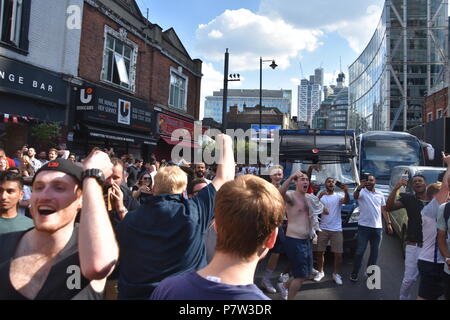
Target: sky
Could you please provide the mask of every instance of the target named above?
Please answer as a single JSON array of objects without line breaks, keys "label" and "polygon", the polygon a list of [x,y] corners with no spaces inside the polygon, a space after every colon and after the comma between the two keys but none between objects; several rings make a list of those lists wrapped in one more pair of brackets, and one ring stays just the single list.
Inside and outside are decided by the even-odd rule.
[{"label": "sky", "polygon": [[270,62],[264,63],[263,72],[263,89],[279,89],[292,90],[292,115],[297,115],[297,87],[301,79],[313,74],[315,68],[323,67],[325,75],[324,85],[336,84],[336,79],[341,67],[346,76],[346,85],[348,85],[348,68],[362,52],[373,34],[380,19],[384,0],[257,0],[231,0],[225,1],[199,0],[136,0],[145,17],[149,11],[148,19],[166,30],[171,28],[175,30],[192,59],[202,59],[201,116],[203,112],[204,98],[223,88],[224,52],[228,48],[230,54],[229,63],[229,73],[239,73],[242,79],[238,82],[229,82],[229,88],[248,89],[259,89],[259,59],[274,60],[278,66],[274,71],[269,67]]}]

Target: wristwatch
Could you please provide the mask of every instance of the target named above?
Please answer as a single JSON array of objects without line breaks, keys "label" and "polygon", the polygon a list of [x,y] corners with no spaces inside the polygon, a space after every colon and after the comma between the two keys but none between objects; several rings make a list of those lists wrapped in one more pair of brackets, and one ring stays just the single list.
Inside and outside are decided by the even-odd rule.
[{"label": "wristwatch", "polygon": [[88,169],[83,171],[81,177],[81,179],[82,183],[84,179],[88,177],[92,177],[96,179],[100,186],[103,186],[106,180],[104,175],[102,171],[99,169]]}]

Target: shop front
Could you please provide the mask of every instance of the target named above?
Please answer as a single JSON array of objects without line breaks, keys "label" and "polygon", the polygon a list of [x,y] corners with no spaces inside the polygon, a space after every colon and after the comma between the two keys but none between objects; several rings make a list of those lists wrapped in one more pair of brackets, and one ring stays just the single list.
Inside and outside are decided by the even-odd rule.
[{"label": "shop front", "polygon": [[[157,112],[157,126],[156,130],[159,136],[157,147],[155,151],[155,156],[158,161],[164,160],[169,161],[169,160],[176,161],[180,159],[173,159],[172,154],[173,146],[178,145],[184,149],[179,154],[179,156],[189,161],[193,161],[194,157],[194,151],[201,149],[196,136],[196,135],[200,134],[196,132],[193,120],[182,116],[159,108],[154,108]],[[206,130],[203,127],[201,131]],[[187,152],[187,154],[183,154],[183,152]]]},{"label": "shop front", "polygon": [[124,154],[130,154],[137,158],[148,160],[150,155],[156,149],[157,141],[154,137],[155,117],[153,111],[146,102],[110,89],[95,85],[87,85],[80,87],[72,87],[71,102],[74,127],[73,133],[69,134],[69,139],[72,151],[81,156],[86,156],[95,146],[104,149],[113,150],[116,156],[120,156]]},{"label": "shop front", "polygon": [[0,146],[6,149],[7,154],[12,154],[25,144],[29,144],[40,143],[33,137],[31,129],[40,123],[56,123],[62,126],[66,125],[67,97],[68,83],[62,79],[61,75],[50,71],[4,57],[0,55]]}]

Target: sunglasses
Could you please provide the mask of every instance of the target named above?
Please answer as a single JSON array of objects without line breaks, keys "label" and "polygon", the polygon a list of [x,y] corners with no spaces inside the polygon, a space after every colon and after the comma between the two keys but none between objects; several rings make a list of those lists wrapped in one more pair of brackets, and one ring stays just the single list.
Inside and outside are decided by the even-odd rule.
[{"label": "sunglasses", "polygon": [[143,180],[151,180],[151,178],[149,177],[144,177]]}]

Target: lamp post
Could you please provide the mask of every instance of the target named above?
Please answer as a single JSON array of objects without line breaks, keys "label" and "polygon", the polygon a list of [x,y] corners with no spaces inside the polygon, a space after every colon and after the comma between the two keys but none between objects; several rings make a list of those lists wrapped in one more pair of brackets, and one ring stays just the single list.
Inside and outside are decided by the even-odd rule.
[{"label": "lamp post", "polygon": [[226,134],[227,123],[226,116],[227,110],[228,82],[231,81],[240,81],[240,76],[241,75],[237,74],[228,75],[229,56],[228,49],[227,47],[225,54],[224,65],[224,78],[223,97],[222,118],[222,132]]},{"label": "lamp post", "polygon": [[259,134],[258,153],[259,173],[261,176],[261,170],[260,151],[262,128],[262,68],[263,62],[272,62],[270,66],[273,70],[274,69],[278,66],[277,65],[274,60],[263,60],[261,56],[260,59],[260,79],[259,108]]}]

